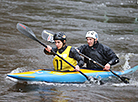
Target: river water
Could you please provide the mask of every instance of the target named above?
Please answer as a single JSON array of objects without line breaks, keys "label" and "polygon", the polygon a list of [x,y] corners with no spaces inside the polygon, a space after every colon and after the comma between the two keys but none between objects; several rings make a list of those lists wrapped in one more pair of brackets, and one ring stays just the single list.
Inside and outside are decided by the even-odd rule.
[{"label": "river water", "polygon": [[26,70],[30,70],[40,68],[52,68],[52,56],[46,56],[43,52],[43,46],[21,34],[16,28],[16,24],[19,22],[24,24],[31,28],[39,40],[47,44],[54,45],[49,43],[45,41],[41,38],[41,34],[43,30],[50,30],[54,32],[63,31],[68,37],[67,44],[76,47],[86,43],[85,34],[88,30],[95,30],[99,35],[99,41],[104,44],[112,48],[117,55],[120,59],[120,63],[113,67],[114,70],[125,70],[133,67],[138,64],[138,11],[138,5],[135,0],[0,0],[0,61],[1,59],[0,66],[0,102],[33,102],[31,101],[40,102],[138,102],[138,71],[131,75],[126,76],[131,78],[131,84],[125,84],[117,80],[119,79],[111,80],[107,81],[105,85],[89,84],[59,84],[39,82],[34,82],[20,83],[15,80],[12,80],[6,77],[6,74],[12,72],[17,72]]}]

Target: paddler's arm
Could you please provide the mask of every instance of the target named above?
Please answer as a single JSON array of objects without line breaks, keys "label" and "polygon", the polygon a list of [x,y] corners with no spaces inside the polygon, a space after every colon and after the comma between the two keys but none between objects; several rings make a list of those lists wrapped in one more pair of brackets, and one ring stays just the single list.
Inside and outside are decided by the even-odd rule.
[{"label": "paddler's arm", "polygon": [[103,70],[104,70],[108,71],[111,67],[111,65],[113,65],[119,62],[119,58],[117,57],[116,57],[111,60],[105,65]]},{"label": "paddler's arm", "polygon": [[44,53],[48,55],[54,55],[54,54],[51,50],[55,51],[56,53],[57,48],[52,48],[51,46],[47,45],[47,48],[44,48]]},{"label": "paddler's arm", "polygon": [[112,51],[113,50],[108,47],[106,47],[105,49],[105,53],[107,54],[105,54],[109,60],[107,64],[105,66],[104,70],[109,70],[111,66],[111,65],[115,65],[115,64],[119,63],[119,59],[116,54]]},{"label": "paddler's arm", "polygon": [[[85,55],[86,55],[86,51],[85,50],[88,45],[89,44],[86,44],[82,45],[80,47],[76,48],[77,52],[79,52]],[[84,57],[84,63],[87,63],[88,61],[88,59]]]},{"label": "paddler's arm", "polygon": [[78,51],[82,53],[84,53],[85,48],[86,50],[87,45],[81,45],[81,46],[77,48],[77,52]]},{"label": "paddler's arm", "polygon": [[77,64],[75,67],[78,72],[80,69],[84,64],[84,62],[82,58],[73,46],[70,51],[69,57],[74,58],[76,60],[77,60],[78,63]]}]

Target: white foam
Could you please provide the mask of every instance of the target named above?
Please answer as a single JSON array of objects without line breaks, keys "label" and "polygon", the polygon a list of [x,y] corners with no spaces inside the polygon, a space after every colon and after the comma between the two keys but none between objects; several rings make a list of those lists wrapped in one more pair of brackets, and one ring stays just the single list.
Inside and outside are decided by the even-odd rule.
[{"label": "white foam", "polygon": [[131,68],[130,63],[129,62],[131,57],[138,56],[138,54],[130,53],[125,53],[127,54],[123,53],[118,54],[119,58],[124,60],[122,61],[125,61],[123,65],[122,66],[122,70],[126,70]]},{"label": "white foam", "polygon": [[112,84],[111,86],[121,87],[128,86],[133,86],[138,87],[138,82],[136,81],[130,81],[130,83],[128,84],[126,84],[122,82],[123,83]]}]

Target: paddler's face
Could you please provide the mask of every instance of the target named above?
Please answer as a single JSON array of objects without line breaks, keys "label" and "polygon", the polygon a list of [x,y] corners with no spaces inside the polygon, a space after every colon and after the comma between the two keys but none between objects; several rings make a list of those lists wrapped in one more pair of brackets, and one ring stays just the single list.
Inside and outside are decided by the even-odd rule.
[{"label": "paddler's face", "polygon": [[63,46],[63,42],[60,40],[55,40],[55,44],[58,49],[61,49]]},{"label": "paddler's face", "polygon": [[96,40],[90,37],[85,38],[87,39],[87,42],[90,47],[94,45],[94,40]]}]

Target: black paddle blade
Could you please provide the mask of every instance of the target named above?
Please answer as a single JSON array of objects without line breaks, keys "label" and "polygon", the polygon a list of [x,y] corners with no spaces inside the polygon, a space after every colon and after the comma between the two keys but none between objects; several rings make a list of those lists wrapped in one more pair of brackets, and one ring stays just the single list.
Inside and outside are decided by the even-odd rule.
[{"label": "black paddle blade", "polygon": [[131,78],[123,77],[122,77],[115,73],[110,69],[111,72],[119,78],[125,83],[128,84],[130,79]]},{"label": "black paddle blade", "polygon": [[131,78],[124,77],[119,78],[125,83],[128,84],[130,79]]},{"label": "black paddle blade", "polygon": [[54,33],[50,31],[46,30],[43,30],[42,34],[42,38],[45,40],[49,42],[54,43],[53,36]]},{"label": "black paddle blade", "polygon": [[28,27],[20,23],[17,23],[17,26],[16,26],[19,31],[20,32],[26,36],[30,38],[35,40],[36,38],[36,37],[32,30]]}]

